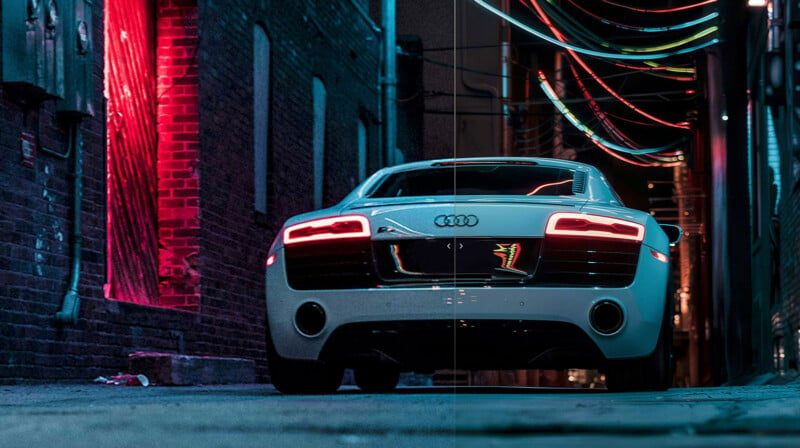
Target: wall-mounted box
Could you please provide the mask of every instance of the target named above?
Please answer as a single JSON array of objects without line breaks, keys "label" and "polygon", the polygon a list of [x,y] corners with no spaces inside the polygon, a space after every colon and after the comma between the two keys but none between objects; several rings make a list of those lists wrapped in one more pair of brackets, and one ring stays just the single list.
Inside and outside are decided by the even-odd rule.
[{"label": "wall-mounted box", "polygon": [[58,101],[57,110],[62,113],[82,116],[89,115],[94,115],[92,73],[93,69],[92,56],[93,51],[92,4],[92,0],[61,0],[61,8],[63,12],[64,48],[64,90],[63,101]]},{"label": "wall-mounted box", "polygon": [[17,1],[3,0],[2,5],[2,82],[8,86],[38,99],[62,97],[64,93],[63,29],[60,18],[60,11],[56,0],[29,0]]}]

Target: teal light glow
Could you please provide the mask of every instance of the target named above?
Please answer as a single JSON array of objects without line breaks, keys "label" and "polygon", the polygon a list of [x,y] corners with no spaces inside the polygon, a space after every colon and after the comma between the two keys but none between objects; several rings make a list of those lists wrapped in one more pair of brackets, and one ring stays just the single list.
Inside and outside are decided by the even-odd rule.
[{"label": "teal light glow", "polygon": [[765,107],[766,111],[767,125],[767,162],[774,175],[773,181],[776,186],[775,208],[771,211],[776,214],[778,213],[778,205],[781,199],[781,173],[780,152],[772,109],[769,107]]}]

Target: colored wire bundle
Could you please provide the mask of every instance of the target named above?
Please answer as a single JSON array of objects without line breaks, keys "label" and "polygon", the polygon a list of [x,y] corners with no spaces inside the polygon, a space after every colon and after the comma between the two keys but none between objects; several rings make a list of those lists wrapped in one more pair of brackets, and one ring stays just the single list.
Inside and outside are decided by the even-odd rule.
[{"label": "colored wire bundle", "polygon": [[[622,88],[635,76],[653,76],[664,80],[643,85],[661,87],[670,82],[693,83],[697,81],[692,53],[719,43],[718,12],[714,9],[717,0],[702,0],[680,6],[640,8],[624,4],[617,0],[603,0],[606,6],[599,7],[590,2],[545,0],[519,0],[532,13],[530,18],[499,9],[484,0],[472,0],[475,4],[519,29],[563,50],[581,102],[594,117],[590,120],[580,120],[578,110],[571,109],[566,105],[575,101],[574,95],[562,89],[557,93],[542,70],[538,71],[539,85],[550,103],[595,147],[622,161],[639,166],[672,166],[682,163],[690,140],[686,133],[692,129],[690,121],[669,119],[647,111],[632,101],[634,94],[623,95]],[[633,135],[638,135],[646,141],[656,135],[673,143],[653,146],[639,143]],[[664,90],[678,90],[685,101],[691,101],[698,89],[694,86]],[[624,107],[627,112],[638,116],[639,120],[605,110],[609,107]],[[605,65],[605,75],[600,75],[587,58]],[[617,102],[611,105],[600,105],[601,98],[607,94]],[[614,76],[625,76],[615,89],[609,82]],[[657,131],[635,130],[641,126],[661,128]],[[598,87],[604,91],[599,97],[590,90]],[[543,141],[543,138],[529,138],[525,141]],[[625,74],[607,72],[626,69]],[[614,120],[623,121],[621,129]],[[649,43],[641,45],[643,38]]]}]

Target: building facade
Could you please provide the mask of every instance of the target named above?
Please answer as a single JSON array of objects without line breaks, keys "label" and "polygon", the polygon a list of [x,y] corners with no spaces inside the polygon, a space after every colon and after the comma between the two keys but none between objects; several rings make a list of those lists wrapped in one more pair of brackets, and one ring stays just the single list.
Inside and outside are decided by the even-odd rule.
[{"label": "building facade", "polygon": [[274,234],[288,216],[335,203],[380,164],[380,30],[370,17],[368,0],[278,2],[274,1],[139,0],[103,1],[74,0],[54,2],[4,2],[0,19],[2,44],[0,102],[0,219],[2,234],[0,257],[0,381],[84,379],[124,370],[130,352],[150,351],[253,359],[260,380],[269,378],[265,352],[264,261]]},{"label": "building facade", "polygon": [[797,369],[800,356],[800,266],[797,255],[800,244],[800,148],[797,141],[800,130],[800,69],[798,52],[800,11],[795,1],[768,1],[766,7],[750,7],[747,16],[747,98],[746,111],[748,135],[749,209],[753,264],[752,280],[754,287],[752,318],[754,351],[752,363],[761,371],[784,372]]}]

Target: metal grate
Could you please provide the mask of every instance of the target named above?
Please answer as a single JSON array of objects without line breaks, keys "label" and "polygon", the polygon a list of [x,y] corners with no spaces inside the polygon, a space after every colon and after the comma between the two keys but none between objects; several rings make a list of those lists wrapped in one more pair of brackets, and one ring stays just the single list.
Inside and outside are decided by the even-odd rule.
[{"label": "metal grate", "polygon": [[[383,243],[316,244],[286,248],[287,279],[292,288],[301,290],[322,289],[349,289],[388,286],[392,287],[455,284],[493,285],[507,287],[542,286],[569,287],[626,287],[633,281],[636,271],[641,243],[585,239],[549,237],[545,239],[519,239],[521,255],[514,267],[521,272],[501,269],[502,258],[493,254],[492,247],[512,244],[505,240],[455,240],[455,244],[465,243],[456,254],[445,249],[451,240],[424,240],[403,242],[408,246],[393,255],[393,244]],[[399,252],[404,254],[404,262],[399,264],[396,257]],[[399,266],[407,268],[406,272],[397,271]]]},{"label": "metal grate", "polygon": [[375,286],[375,277],[372,272],[372,263],[371,248],[369,243],[353,243],[346,245],[339,243],[332,244],[317,244],[286,248],[286,261],[287,279],[291,288],[300,290],[323,289],[343,289],[366,288]]},{"label": "metal grate", "polygon": [[543,244],[539,265],[533,283],[540,285],[596,287],[624,287],[631,284],[635,276],[641,244],[632,242],[609,241],[593,239],[563,238],[547,237]]},{"label": "metal grate", "polygon": [[572,189],[573,193],[578,194],[582,194],[585,192],[586,180],[586,173],[582,171],[576,171],[573,181]]}]

